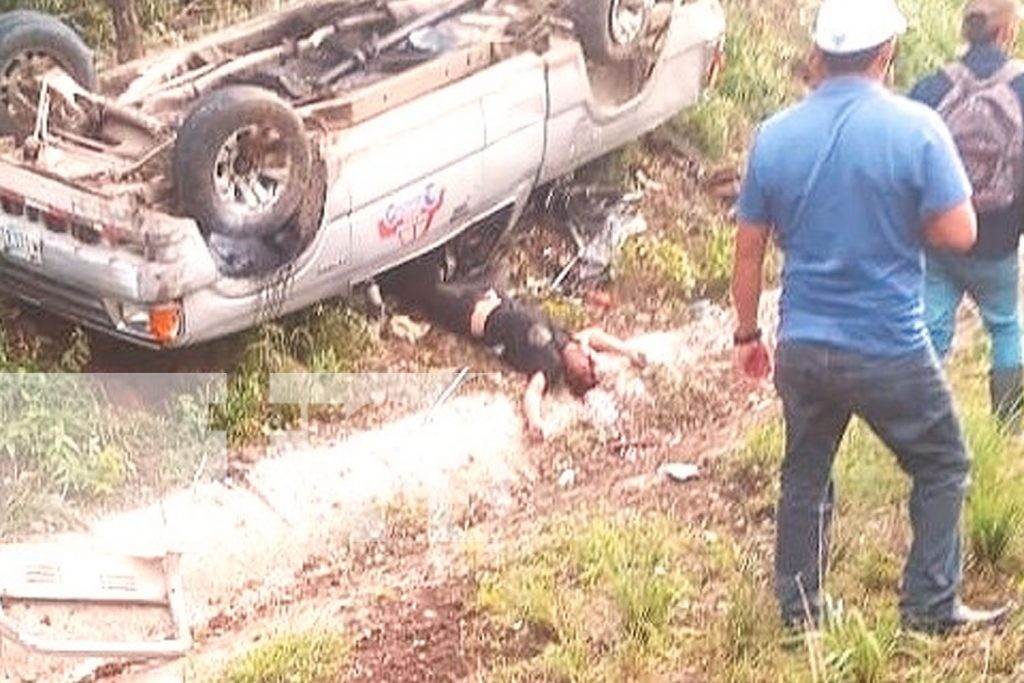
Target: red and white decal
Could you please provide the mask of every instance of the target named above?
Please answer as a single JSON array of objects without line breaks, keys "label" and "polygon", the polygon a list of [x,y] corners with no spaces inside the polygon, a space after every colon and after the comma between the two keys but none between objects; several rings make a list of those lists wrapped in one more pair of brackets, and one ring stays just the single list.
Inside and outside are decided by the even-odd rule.
[{"label": "red and white decal", "polygon": [[380,239],[398,238],[403,245],[415,240],[429,230],[437,213],[444,204],[445,188],[439,187],[434,183],[429,183],[420,194],[406,201],[392,203],[387,209],[383,218],[379,221],[378,228]]}]

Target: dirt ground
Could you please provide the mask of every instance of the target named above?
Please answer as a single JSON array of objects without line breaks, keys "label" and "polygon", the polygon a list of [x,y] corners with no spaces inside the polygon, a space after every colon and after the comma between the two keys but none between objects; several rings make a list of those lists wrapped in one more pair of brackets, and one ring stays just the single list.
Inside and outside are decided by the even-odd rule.
[{"label": "dirt ground", "polygon": [[[696,526],[714,512],[718,495],[705,480],[674,486],[656,471],[663,462],[681,461],[708,467],[715,454],[766,401],[764,390],[736,385],[730,376],[726,312],[713,307],[683,328],[639,336],[629,342],[646,353],[655,367],[690,379],[704,388],[687,413],[684,434],[651,436],[632,419],[654,377],[611,361],[605,371],[613,378],[584,405],[563,396],[545,405],[564,434],[543,445],[525,438],[513,380],[506,391],[467,389],[433,412],[413,411],[387,423],[259,460],[248,468],[245,487],[208,483],[172,495],[151,506],[95,520],[88,532],[59,540],[126,552],[171,548],[183,552],[181,570],[195,645],[186,662],[132,664],[40,658],[4,643],[0,681],[74,683],[99,680],[145,682],[209,680],[225,660],[267,635],[306,625],[337,627],[356,636],[352,681],[468,681],[495,659],[528,656],[537,645],[517,634],[497,634],[473,611],[471,569],[466,547],[476,548],[472,563],[485,563],[556,515],[599,500],[614,505],[647,505],[653,497],[674,502]],[[47,608],[19,613],[39,632],[99,633],[125,627],[124,615],[103,610],[74,610],[64,617]],[[613,436],[595,448],[570,454],[567,445],[575,435],[611,427]],[[161,628],[149,624],[141,630],[159,639]]]}]

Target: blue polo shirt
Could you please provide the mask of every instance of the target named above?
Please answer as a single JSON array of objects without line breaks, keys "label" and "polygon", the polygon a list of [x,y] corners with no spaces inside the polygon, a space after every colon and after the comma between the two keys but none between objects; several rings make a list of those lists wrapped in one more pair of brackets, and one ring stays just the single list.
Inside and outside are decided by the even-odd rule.
[{"label": "blue polo shirt", "polygon": [[[890,357],[913,352],[929,344],[923,317],[924,221],[968,199],[972,190],[947,128],[931,108],[891,93],[875,81],[855,76],[829,79],[803,101],[762,123],[752,148],[738,206],[741,221],[769,225],[784,254],[779,340],[818,343],[871,356]],[[855,107],[812,188],[799,226],[794,220],[799,202],[838,116],[849,107]]]},{"label": "blue polo shirt", "polygon": [[[1016,251],[1021,230],[1024,225],[1024,197],[1019,193],[1014,204],[1006,208],[979,214],[978,238],[970,254],[979,258],[1000,259]],[[978,79],[989,78],[1007,62],[1008,56],[993,43],[971,46],[961,60]],[[944,71],[938,71],[920,80],[910,92],[910,97],[936,109],[952,88],[952,82]],[[1024,112],[1024,75],[1010,82]],[[1017,153],[1024,154],[1024,148]]]}]

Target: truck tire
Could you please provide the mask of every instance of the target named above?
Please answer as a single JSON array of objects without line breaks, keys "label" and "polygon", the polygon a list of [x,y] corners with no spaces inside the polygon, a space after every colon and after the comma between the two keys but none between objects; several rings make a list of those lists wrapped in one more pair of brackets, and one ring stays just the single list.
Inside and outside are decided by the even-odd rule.
[{"label": "truck tire", "polygon": [[213,233],[236,238],[269,236],[285,227],[303,198],[311,166],[310,144],[302,121],[288,103],[267,90],[249,85],[232,85],[208,93],[197,101],[179,129],[173,150],[172,173],[180,208],[195,219],[206,234]]},{"label": "truck tire", "polygon": [[47,16],[35,11],[19,9],[8,11],[0,14],[0,36],[9,27],[19,22],[24,20],[42,16]]},{"label": "truck tire", "polygon": [[84,88],[95,91],[97,80],[92,51],[72,29],[54,17],[29,10],[17,10],[0,15],[0,134],[21,138],[30,133],[34,124],[39,88],[39,76],[54,66],[60,67]]},{"label": "truck tire", "polygon": [[601,64],[613,64],[633,59],[637,54],[650,22],[653,0],[572,0],[571,15],[576,35],[588,59]]}]

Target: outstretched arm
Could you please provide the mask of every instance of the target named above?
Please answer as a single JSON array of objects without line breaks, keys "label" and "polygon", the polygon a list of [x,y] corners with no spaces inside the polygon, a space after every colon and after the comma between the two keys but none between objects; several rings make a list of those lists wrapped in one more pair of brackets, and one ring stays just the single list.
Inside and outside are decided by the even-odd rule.
[{"label": "outstretched arm", "polygon": [[596,351],[613,353],[627,357],[634,364],[641,367],[646,365],[647,359],[640,351],[631,348],[621,339],[598,328],[588,328],[576,333],[574,337],[579,343]]},{"label": "outstretched arm", "polygon": [[744,341],[738,342],[735,348],[735,362],[738,369],[746,376],[753,379],[763,379],[770,374],[770,363],[767,349],[758,332],[758,311],[762,291],[764,263],[770,231],[770,225],[749,223],[741,221],[737,232],[732,281],[732,297],[737,319],[735,338]]},{"label": "outstretched arm", "polygon": [[547,380],[542,372],[537,372],[531,377],[523,397],[523,409],[530,431],[544,439],[548,436],[548,428],[541,414],[541,408],[543,395],[547,386]]}]

